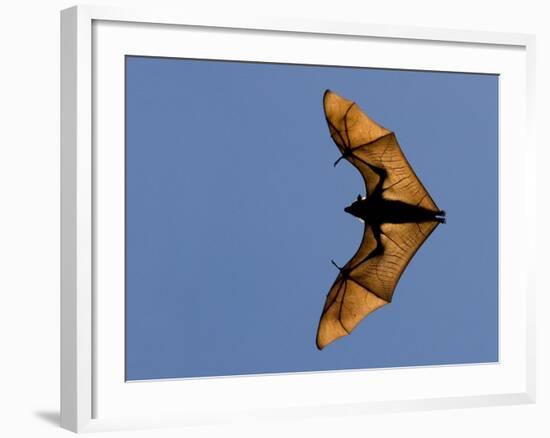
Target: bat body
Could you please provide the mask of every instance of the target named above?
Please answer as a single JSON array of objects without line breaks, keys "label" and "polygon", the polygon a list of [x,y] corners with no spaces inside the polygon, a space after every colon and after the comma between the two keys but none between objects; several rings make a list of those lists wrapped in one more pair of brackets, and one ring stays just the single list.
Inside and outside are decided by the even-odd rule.
[{"label": "bat body", "polygon": [[317,347],[321,349],[338,338],[348,335],[368,314],[390,302],[399,279],[411,259],[425,240],[438,225],[445,222],[445,212],[438,208],[412,169],[401,150],[394,133],[379,125],[362,112],[356,104],[327,90],[324,97],[324,109],[330,133],[342,155],[334,164],[345,159],[355,166],[363,177],[367,193],[366,198],[359,197],[345,211],[363,220],[364,230],[362,242],[353,257],[342,267],[337,266],[339,273],[328,294],[320,320],[317,335]]},{"label": "bat body", "polygon": [[445,211],[434,212],[423,207],[408,204],[404,202],[384,199],[381,195],[375,193],[367,198],[363,199],[359,196],[357,200],[343,210],[361,220],[373,227],[380,227],[381,224],[388,223],[398,224],[409,223],[420,223],[436,221],[441,223],[445,223],[445,217],[439,217],[445,215]]}]

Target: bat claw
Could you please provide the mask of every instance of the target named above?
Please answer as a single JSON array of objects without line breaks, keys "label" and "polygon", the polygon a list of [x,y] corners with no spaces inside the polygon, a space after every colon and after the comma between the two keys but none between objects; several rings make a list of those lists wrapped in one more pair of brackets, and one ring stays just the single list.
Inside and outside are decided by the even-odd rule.
[{"label": "bat claw", "polygon": [[331,260],[331,263],[339,270],[340,274],[343,278],[348,278],[350,270],[349,268],[342,267],[338,266],[334,260]]},{"label": "bat claw", "polygon": [[333,166],[336,167],[336,166],[342,159],[346,158],[351,155],[352,155],[352,151],[351,153],[350,149],[344,149],[344,151],[338,159],[334,162]]}]

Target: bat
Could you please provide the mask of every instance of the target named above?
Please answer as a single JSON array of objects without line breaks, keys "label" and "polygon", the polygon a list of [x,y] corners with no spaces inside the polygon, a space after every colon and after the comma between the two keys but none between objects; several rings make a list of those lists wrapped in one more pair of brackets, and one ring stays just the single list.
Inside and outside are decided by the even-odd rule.
[{"label": "bat", "polygon": [[343,210],[365,222],[361,244],[351,259],[342,268],[332,261],[339,271],[336,279],[328,292],[318,327],[316,343],[320,350],[334,341],[351,333],[367,315],[391,302],[397,284],[405,268],[423,243],[440,223],[445,223],[445,212],[439,209],[412,169],[401,149],[394,133],[386,129],[368,117],[356,104],[327,89],[323,97],[324,111],[330,134],[341,154],[334,166],[344,159],[351,163],[360,172],[366,187],[366,198],[359,195],[355,201]]}]

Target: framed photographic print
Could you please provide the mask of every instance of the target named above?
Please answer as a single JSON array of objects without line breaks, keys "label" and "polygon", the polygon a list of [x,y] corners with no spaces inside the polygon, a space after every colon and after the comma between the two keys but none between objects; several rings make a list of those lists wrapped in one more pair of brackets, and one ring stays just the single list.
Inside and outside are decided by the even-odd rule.
[{"label": "framed photographic print", "polygon": [[532,36],[368,25],[207,17],[93,7],[77,7],[62,11],[62,426],[75,431],[232,421],[248,418],[318,415],[330,407],[331,414],[534,402],[533,281],[534,209],[534,146],[531,131],[534,41]]}]

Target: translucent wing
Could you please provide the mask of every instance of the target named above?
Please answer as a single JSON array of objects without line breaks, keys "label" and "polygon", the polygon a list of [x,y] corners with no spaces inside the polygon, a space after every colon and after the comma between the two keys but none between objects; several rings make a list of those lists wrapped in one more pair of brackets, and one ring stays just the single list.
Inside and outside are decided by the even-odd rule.
[{"label": "translucent wing", "polygon": [[383,184],[384,198],[403,201],[409,204],[421,206],[432,211],[440,211],[412,169],[401,149],[394,133],[379,125],[362,112],[358,105],[327,90],[324,96],[324,109],[331,136],[344,157],[360,171],[365,183],[367,195],[372,193],[380,181],[380,177],[372,168],[382,169],[387,173]]},{"label": "translucent wing", "polygon": [[355,254],[341,270],[328,293],[320,321],[317,336],[317,345],[320,350],[335,340],[350,333],[366,316],[391,301],[396,286],[405,268],[422,244],[438,225],[437,220],[419,223],[384,224],[378,229],[366,224],[361,244]]}]

